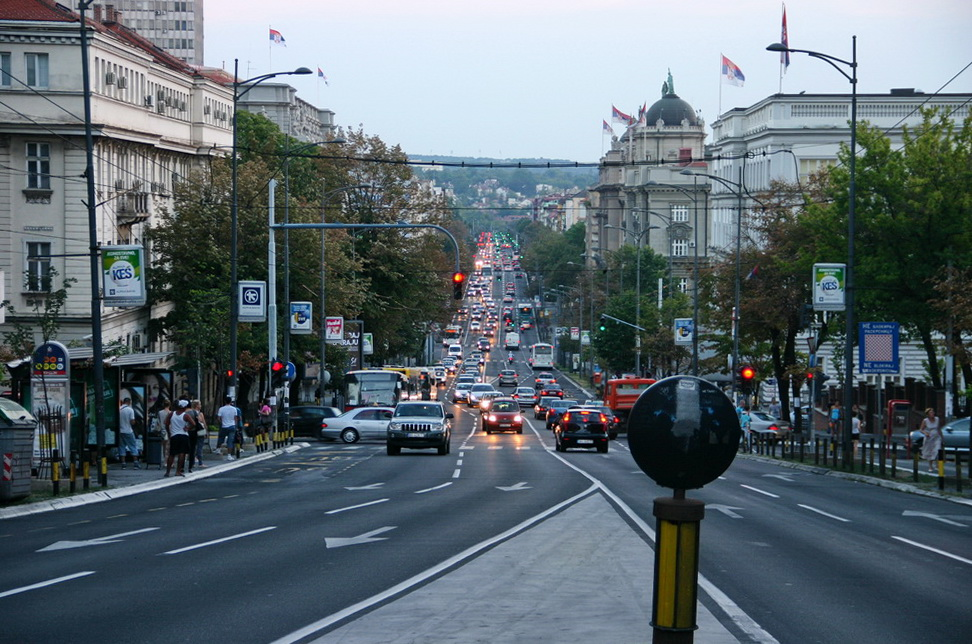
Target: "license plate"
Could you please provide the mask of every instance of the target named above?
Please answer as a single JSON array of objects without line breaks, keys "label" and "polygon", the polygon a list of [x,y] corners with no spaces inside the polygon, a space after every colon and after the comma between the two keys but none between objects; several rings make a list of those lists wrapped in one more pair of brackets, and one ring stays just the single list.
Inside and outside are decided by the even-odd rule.
[{"label": "license plate", "polygon": [[512,426],[510,423],[501,423],[498,425],[502,428],[508,428]]},{"label": "license plate", "polygon": [[[420,433],[409,433],[406,435],[410,438],[424,438],[425,436],[424,434]],[[587,442],[591,442],[593,441],[589,441]]]},{"label": "license plate", "polygon": [[594,442],[593,440],[587,439],[581,439],[576,442],[579,444],[593,444]]}]

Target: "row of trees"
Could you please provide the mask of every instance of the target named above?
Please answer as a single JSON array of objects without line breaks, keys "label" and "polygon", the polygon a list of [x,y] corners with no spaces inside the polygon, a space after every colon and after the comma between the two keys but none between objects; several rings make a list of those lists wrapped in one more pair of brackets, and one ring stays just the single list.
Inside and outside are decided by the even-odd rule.
[{"label": "row of trees", "polygon": [[[449,206],[415,181],[403,151],[359,130],[344,133],[344,143],[306,144],[287,136],[262,115],[238,113],[240,160],[238,166],[238,274],[240,280],[268,278],[268,183],[276,177],[275,221],[303,222],[386,223],[400,222],[436,224],[447,228],[460,240],[465,238],[463,227],[453,219]],[[178,345],[185,363],[211,365],[222,375],[228,366],[231,175],[230,160],[216,158],[174,191],[175,209],[161,213],[148,236],[155,262],[149,297],[153,303],[171,303],[166,315],[154,321],[153,334],[170,338]],[[363,320],[365,332],[374,333],[374,364],[418,354],[429,325],[449,320],[453,253],[447,239],[434,231],[366,230],[353,232],[341,229],[326,232],[326,314]],[[289,232],[290,299],[313,301],[317,333],[322,310],[319,296],[322,234],[315,229]],[[238,335],[240,396],[244,401],[269,358],[266,326],[243,324]],[[318,362],[318,334],[291,336],[291,360],[301,369],[304,363]],[[328,350],[328,370],[340,377],[346,357],[341,347]],[[283,233],[278,232],[278,288],[283,286]],[[281,304],[278,327],[282,333],[289,314]]]},{"label": "row of trees", "polygon": [[[920,343],[926,355],[927,381],[938,390],[944,386],[944,356],[952,353],[965,383],[972,383],[972,178],[972,117],[957,125],[951,115],[929,109],[918,127],[904,132],[903,144],[894,148],[885,133],[863,122],[858,129],[856,228],[856,314],[859,321],[898,321],[905,341]],[[781,391],[781,402],[788,407],[790,393],[798,391],[808,372],[808,351],[797,346],[797,338],[807,325],[801,313],[810,301],[812,264],[846,260],[849,150],[843,149],[838,162],[803,185],[777,183],[766,193],[754,195],[757,206],[749,212],[741,262],[748,269],[758,266],[758,273],[741,284],[740,358],[762,373],[792,384],[791,392]],[[569,264],[583,262],[583,231],[571,229],[563,235],[526,230],[527,245],[525,269],[541,268],[544,285],[564,284],[591,294],[596,310],[630,322],[635,320],[637,249],[628,245],[604,258],[605,263],[590,273]],[[665,259],[642,248],[640,320],[643,356],[656,364],[655,371],[688,371],[690,350],[673,344],[672,322],[675,317],[692,317],[691,299],[680,293],[669,294],[659,310],[652,285],[666,270]],[[700,338],[711,357],[700,364],[700,373],[724,373],[730,353],[736,270],[735,256],[730,252],[705,268],[700,283]],[[633,365],[634,329],[609,322],[601,332],[594,323],[593,345],[600,362],[611,371],[630,371]],[[844,326],[843,314],[831,315],[819,332],[818,343],[837,340],[838,358]]]}]

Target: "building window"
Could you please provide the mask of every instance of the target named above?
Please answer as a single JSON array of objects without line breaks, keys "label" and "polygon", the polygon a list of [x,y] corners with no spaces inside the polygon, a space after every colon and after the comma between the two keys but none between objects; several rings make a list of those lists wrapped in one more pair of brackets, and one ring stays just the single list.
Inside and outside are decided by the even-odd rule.
[{"label": "building window", "polygon": [[51,242],[31,242],[27,241],[26,246],[26,290],[30,292],[49,292],[51,288]]},{"label": "building window", "polygon": [[671,205],[671,218],[673,222],[688,222],[688,207],[685,205]]},{"label": "building window", "polygon": [[11,54],[8,52],[0,52],[0,87],[12,87],[11,64]]},{"label": "building window", "polygon": [[677,284],[677,288],[680,293],[686,293],[688,290],[688,278],[683,277],[678,279]]},{"label": "building window", "polygon": [[28,189],[50,190],[50,144],[46,143],[26,143],[27,185]]},{"label": "building window", "polygon": [[30,87],[41,88],[48,88],[48,54],[44,53],[25,53],[26,75],[26,85]]},{"label": "building window", "polygon": [[688,241],[685,239],[674,239],[672,242],[672,255],[676,257],[683,257],[687,256],[688,252]]}]

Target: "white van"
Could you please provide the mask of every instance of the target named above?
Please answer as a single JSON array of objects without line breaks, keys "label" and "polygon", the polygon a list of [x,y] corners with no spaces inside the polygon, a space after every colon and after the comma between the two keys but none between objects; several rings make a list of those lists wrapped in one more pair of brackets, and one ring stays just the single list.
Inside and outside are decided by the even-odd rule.
[{"label": "white van", "polygon": [[462,344],[450,344],[447,350],[447,356],[456,358],[457,360],[461,360],[463,355]]},{"label": "white van", "polygon": [[504,344],[506,350],[519,350],[520,346],[520,338],[518,333],[514,332],[507,332],[505,336],[505,346]]}]

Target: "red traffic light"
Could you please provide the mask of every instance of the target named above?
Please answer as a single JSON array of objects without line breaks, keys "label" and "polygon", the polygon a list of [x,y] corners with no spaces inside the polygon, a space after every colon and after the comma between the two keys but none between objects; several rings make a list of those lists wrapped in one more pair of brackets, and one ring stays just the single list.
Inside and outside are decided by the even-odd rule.
[{"label": "red traffic light", "polygon": [[740,369],[740,376],[744,382],[749,382],[753,380],[756,374],[755,369],[750,366],[745,366]]},{"label": "red traffic light", "polygon": [[228,378],[232,378],[234,374],[234,372],[232,369],[228,369],[227,371],[226,369],[226,377]]},{"label": "red traffic light", "polygon": [[813,372],[808,372],[806,375],[806,379],[807,381],[811,381],[814,379],[815,375]]},{"label": "red traffic light", "polygon": [[275,359],[271,364],[271,371],[274,373],[278,373],[282,372],[286,369],[286,365],[282,362]]},{"label": "red traffic light", "polygon": [[466,277],[464,273],[460,272],[455,272],[452,277],[453,282],[456,284],[462,284],[465,280]]}]

